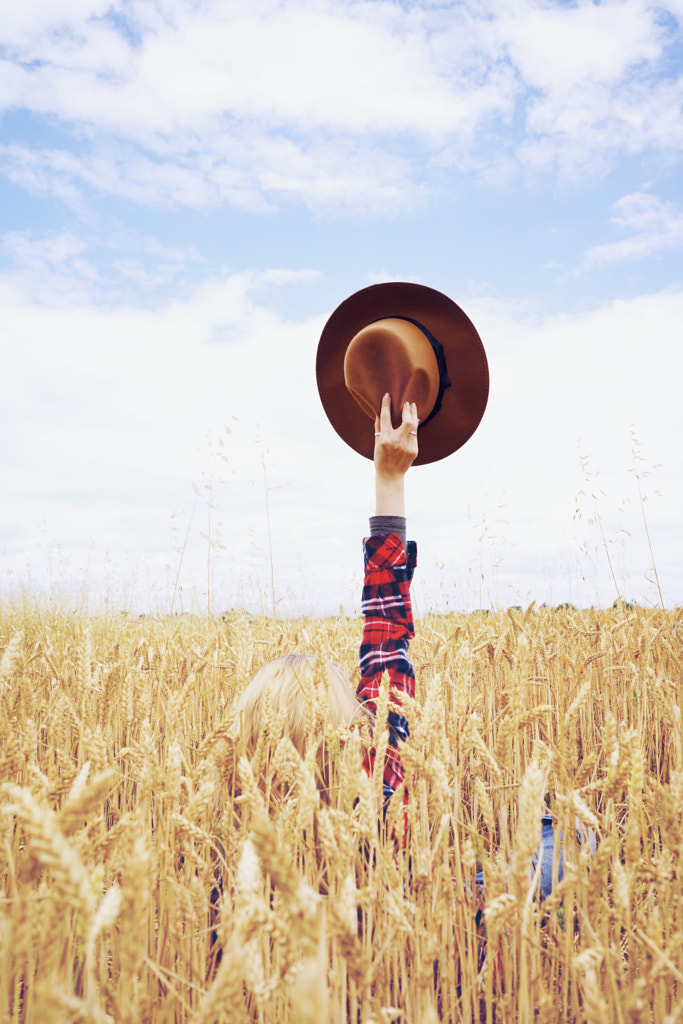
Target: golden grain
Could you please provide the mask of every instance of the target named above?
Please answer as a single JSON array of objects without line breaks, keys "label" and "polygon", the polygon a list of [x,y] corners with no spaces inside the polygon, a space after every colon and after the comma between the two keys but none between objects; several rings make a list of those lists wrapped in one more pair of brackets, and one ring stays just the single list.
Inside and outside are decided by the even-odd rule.
[{"label": "golden grain", "polygon": [[[412,732],[403,752],[410,798],[405,812],[399,792],[381,820],[381,779],[369,780],[363,769],[364,724],[337,732],[330,728],[318,686],[307,695],[305,757],[283,736],[283,720],[266,708],[264,733],[249,759],[231,728],[231,708],[254,672],[271,659],[296,648],[314,654],[320,667],[332,657],[353,679],[361,622],[347,619],[276,622],[235,613],[222,620],[76,616],[30,607],[0,610],[0,1008],[2,1021],[241,1022],[470,1022],[648,1021],[669,1024],[683,1019],[683,742],[681,729],[683,613],[656,609],[561,610],[532,607],[521,613],[426,618],[413,645],[418,699],[405,708]],[[530,866],[548,804],[565,839],[563,880],[539,907]],[[480,972],[477,957],[475,873],[484,874],[488,955]],[[375,744],[382,760],[390,696],[381,687]],[[576,818],[600,841],[595,854],[576,842]]]}]

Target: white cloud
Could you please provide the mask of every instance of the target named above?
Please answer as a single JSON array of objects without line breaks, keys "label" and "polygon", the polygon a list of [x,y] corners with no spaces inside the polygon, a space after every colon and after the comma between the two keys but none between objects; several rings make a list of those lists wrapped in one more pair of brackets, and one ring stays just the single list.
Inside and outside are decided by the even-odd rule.
[{"label": "white cloud", "polygon": [[163,244],[154,238],[115,224],[104,230],[101,225],[85,228],[79,236],[69,230],[39,235],[30,230],[11,231],[0,237],[0,255],[8,264],[0,279],[0,298],[14,305],[18,295],[39,306],[72,307],[75,303],[87,305],[125,303],[126,296],[133,288],[138,295],[143,288],[149,304],[155,291],[177,280],[180,295],[187,291],[188,281],[206,261],[201,259],[192,244],[182,247]]},{"label": "white cloud", "polygon": [[[534,0],[513,0],[493,5],[406,6],[398,3],[217,2],[194,4],[174,0],[107,5],[94,2],[7,4],[0,15],[5,58],[0,63],[0,101],[6,110],[22,108],[55,119],[73,135],[72,152],[7,143],[1,156],[5,175],[36,192],[51,191],[74,206],[85,187],[124,196],[139,204],[179,204],[204,208],[224,203],[252,210],[289,197],[325,211],[338,208],[387,210],[420,201],[426,188],[440,187],[430,169],[448,166],[478,167],[491,180],[512,167],[558,170],[573,177],[603,173],[615,152],[641,152],[649,147],[677,153],[683,136],[681,79],[659,80],[659,62],[673,32],[658,19],[658,8],[643,0],[553,6]],[[513,115],[516,109],[524,114],[524,137],[518,141]]]},{"label": "white cloud", "polygon": [[[6,277],[0,284],[0,302],[7,353],[0,388],[3,491],[6,497],[0,533],[4,572],[25,576],[28,563],[38,581],[49,579],[48,562],[64,551],[72,581],[87,567],[96,588],[102,586],[103,574],[116,575],[119,588],[134,565],[157,587],[165,586],[165,565],[172,559],[171,512],[185,508],[185,523],[194,502],[192,484],[198,485],[200,496],[186,567],[190,575],[207,552],[199,531],[207,531],[207,484],[221,491],[221,511],[214,518],[213,531],[221,519],[232,558],[254,530],[259,534],[258,547],[263,554],[261,451],[267,458],[272,486],[293,475],[317,450],[316,438],[324,422],[322,411],[310,402],[312,360],[320,324],[290,326],[260,305],[268,289],[306,284],[311,273],[274,271],[209,278],[184,301],[167,302],[157,313],[130,306],[111,309],[97,307],[81,295],[69,303],[37,303],[41,290],[29,297],[17,291]],[[241,585],[250,563],[234,567],[231,578]],[[219,457],[218,438],[224,438],[225,464]],[[107,550],[116,561],[115,570],[104,562]]]},{"label": "white cloud", "polygon": [[613,263],[629,259],[642,258],[683,246],[683,215],[673,203],[665,202],[655,195],[644,192],[636,192],[623,197],[614,204],[613,222],[620,227],[633,229],[635,233],[617,241],[604,243],[593,247],[586,253],[586,265]]},{"label": "white cloud", "polygon": [[[357,608],[359,544],[370,502],[371,466],[342,445],[325,419],[314,384],[315,349],[325,315],[290,323],[267,308],[269,290],[306,284],[312,275],[284,270],[207,277],[186,296],[147,310],[131,305],[106,310],[81,296],[66,302],[39,302],[40,282],[29,295],[5,275],[0,282],[0,313],[8,353],[0,383],[0,473],[5,497],[0,532],[4,571],[24,579],[29,562],[34,582],[57,578],[66,582],[86,578],[96,592],[107,586],[130,603],[167,596],[195,501],[192,483],[200,489],[181,578],[186,588],[201,590],[206,580],[208,496],[214,499],[211,523],[227,550],[215,553],[215,597],[221,604],[267,591],[270,567],[263,488],[270,488],[271,531],[278,590],[290,612]],[[478,585],[467,583],[483,561],[492,595],[506,601],[514,591],[526,599],[613,600],[607,571],[597,552],[589,585],[566,581],[587,572],[578,544],[600,544],[585,522],[573,524],[574,498],[585,485],[577,454],[587,453],[606,493],[599,506],[610,543],[631,529],[620,570],[630,597],[652,598],[643,576],[649,565],[632,477],[630,427],[635,425],[648,464],[663,463],[654,481],[665,497],[648,504],[649,523],[667,601],[682,600],[683,554],[678,541],[683,495],[679,438],[683,429],[677,390],[681,374],[678,340],[683,294],[673,291],[606,305],[589,313],[531,320],[527,314],[480,296],[466,303],[489,354],[492,385],[489,407],[474,439],[446,463],[415,470],[408,483],[409,513],[422,550],[417,585],[422,610],[448,592],[452,601],[479,603]],[[77,240],[47,238],[48,263],[79,258]],[[16,238],[5,242],[32,262],[41,240]]]},{"label": "white cloud", "polygon": [[683,142],[683,119],[680,114],[683,98],[683,78],[675,81],[648,82],[632,81],[620,83],[578,82],[565,92],[545,94],[530,104],[527,122],[528,134],[518,151],[519,159],[531,169],[545,171],[556,166],[563,178],[575,181],[595,178],[612,168],[620,154],[634,155],[650,150],[677,155]]},{"label": "white cloud", "polygon": [[583,2],[569,6],[544,3],[504,3],[497,7],[498,15],[497,33],[526,82],[534,89],[550,95],[570,95],[577,83],[590,85],[619,82],[630,68],[656,61],[661,54],[663,35],[658,23],[656,9],[640,0],[608,0],[599,4]]},{"label": "white cloud", "polygon": [[620,154],[638,154],[648,150],[679,154],[683,137],[683,79],[679,76],[667,77],[663,60],[666,46],[676,38],[670,26],[665,27],[660,16],[662,7],[639,0],[615,0],[598,4],[586,2],[570,6],[513,3],[501,11],[499,30],[501,41],[530,91],[526,104],[525,134],[518,151],[520,162],[535,172],[556,168],[563,179],[577,180],[598,177],[610,169]]},{"label": "white cloud", "polygon": [[[277,3],[253,6],[213,3],[195,6],[166,3],[166,18],[151,27],[137,21],[136,15],[147,13],[149,5],[132,5],[124,10],[133,32],[141,31],[140,46],[130,47],[112,22],[85,20],[65,31],[45,31],[17,42],[15,53],[24,63],[7,68],[3,103],[8,106],[25,103],[33,109],[77,122],[96,124],[141,143],[187,133],[195,139],[227,114],[269,127],[286,126],[306,132],[320,128],[347,134],[411,132],[444,134],[469,119],[467,88],[453,89],[432,64],[425,14],[410,18],[396,5]],[[451,83],[460,77],[450,68]]]},{"label": "white cloud", "polygon": [[47,267],[61,266],[72,263],[83,253],[86,247],[84,240],[68,232],[35,239],[29,231],[15,231],[6,233],[0,240],[0,252],[9,257],[17,266],[43,270]]},{"label": "white cloud", "polygon": [[215,155],[179,155],[165,160],[152,158],[131,146],[108,145],[95,151],[36,150],[18,145],[0,146],[0,168],[9,180],[38,195],[54,194],[78,212],[84,212],[83,189],[122,197],[142,206],[160,207],[185,206],[199,209],[226,204],[251,211],[268,209],[268,197],[302,199],[314,210],[394,211],[406,202],[419,202],[424,189],[414,182],[410,161],[342,140],[320,140],[305,149],[285,138],[254,136],[249,128],[241,138],[233,138],[229,148],[225,139],[216,140]]},{"label": "white cloud", "polygon": [[21,294],[32,300],[39,295],[42,302],[62,304],[83,300],[97,283],[98,275],[94,266],[84,255],[86,248],[85,240],[69,232],[56,233],[37,238],[29,231],[15,231],[7,233],[0,238],[0,253],[10,261],[10,269],[0,279],[0,294]]},{"label": "white cloud", "polygon": [[[611,603],[614,598],[596,513],[600,515],[610,550],[618,553],[620,587],[637,600],[657,602],[656,590],[645,581],[650,564],[634,476],[632,429],[642,444],[645,461],[648,522],[667,603],[681,602],[680,573],[683,569],[683,552],[676,523],[683,507],[683,470],[679,442],[683,421],[677,390],[683,359],[677,339],[683,310],[683,292],[673,291],[609,303],[590,312],[528,320],[490,300],[474,299],[466,307],[486,344],[491,368],[491,396],[483,422],[471,442],[445,465],[420,469],[420,484],[429,516],[425,537],[431,557],[445,561],[456,582],[463,584],[462,566],[483,557],[488,584],[501,600],[514,588],[528,600]],[[587,481],[578,456],[587,456],[593,480]],[[574,519],[577,496],[581,519]]]},{"label": "white cloud", "polygon": [[36,45],[36,41],[42,42],[56,32],[63,35],[63,46],[75,35],[80,34],[90,18],[103,17],[111,7],[120,7],[120,3],[112,5],[108,0],[64,0],[57,6],[50,0],[24,0],[21,4],[3,5],[0,17],[4,47],[15,49]]}]

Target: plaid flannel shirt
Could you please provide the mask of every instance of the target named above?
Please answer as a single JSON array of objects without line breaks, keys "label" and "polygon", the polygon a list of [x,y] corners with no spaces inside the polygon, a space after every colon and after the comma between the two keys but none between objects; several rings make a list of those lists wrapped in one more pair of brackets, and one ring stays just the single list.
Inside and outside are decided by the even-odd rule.
[{"label": "plaid flannel shirt", "polygon": [[[415,693],[415,679],[408,652],[409,643],[414,634],[410,587],[416,564],[417,549],[415,542],[409,541],[405,550],[398,534],[392,533],[388,535],[373,535],[364,540],[365,575],[362,596],[362,610],[364,617],[364,629],[359,653],[360,675],[357,697],[371,712],[375,713],[383,672],[389,674],[391,702],[400,706],[403,693],[413,698]],[[385,803],[403,783],[404,773],[397,742],[408,738],[408,723],[404,716],[391,710],[388,715],[389,741],[384,768],[384,795]],[[373,771],[375,751],[371,750],[366,767]]]}]

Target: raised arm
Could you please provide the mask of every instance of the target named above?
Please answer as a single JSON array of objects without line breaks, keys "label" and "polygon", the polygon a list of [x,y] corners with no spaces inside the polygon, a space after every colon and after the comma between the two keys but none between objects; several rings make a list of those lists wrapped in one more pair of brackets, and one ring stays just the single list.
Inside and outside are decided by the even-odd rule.
[{"label": "raised arm", "polygon": [[[376,420],[375,443],[376,515],[370,519],[371,534],[364,542],[365,574],[362,601],[364,628],[359,657],[361,677],[357,692],[358,699],[371,711],[375,711],[383,672],[389,675],[391,701],[399,706],[403,695],[414,696],[414,675],[408,652],[409,642],[414,633],[410,593],[410,586],[416,563],[416,546],[414,542],[406,543],[404,484],[405,474],[417,455],[417,411],[415,405],[406,404],[402,411],[402,423],[394,430],[391,420],[389,395],[383,399],[380,417]],[[388,800],[402,783],[404,775],[397,743],[408,738],[408,724],[403,715],[391,710],[389,717],[390,743],[384,766],[384,800]],[[373,769],[374,753],[370,753],[369,768]]]},{"label": "raised arm", "polygon": [[404,485],[405,475],[418,453],[417,431],[418,425],[416,404],[405,403],[402,412],[402,422],[398,429],[393,428],[390,409],[390,397],[387,393],[383,399],[380,416],[375,420],[375,443],[374,456],[376,489],[376,500],[375,515],[405,516],[405,504]]}]

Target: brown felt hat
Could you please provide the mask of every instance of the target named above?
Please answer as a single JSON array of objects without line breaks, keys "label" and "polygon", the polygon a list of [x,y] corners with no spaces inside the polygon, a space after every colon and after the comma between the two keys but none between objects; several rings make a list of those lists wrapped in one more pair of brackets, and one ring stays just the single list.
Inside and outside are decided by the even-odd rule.
[{"label": "brown felt hat", "polygon": [[323,330],[318,346],[316,366],[317,384],[323,407],[334,429],[350,447],[371,460],[374,452],[374,418],[378,415],[384,393],[390,392],[393,426],[400,424],[403,402],[416,402],[420,424],[418,430],[419,453],[414,464],[419,465],[441,460],[460,448],[476,430],[486,407],[489,387],[488,365],[481,340],[471,321],[455,302],[434,289],[411,283],[392,282],[370,286],[350,296],[332,313]]}]

